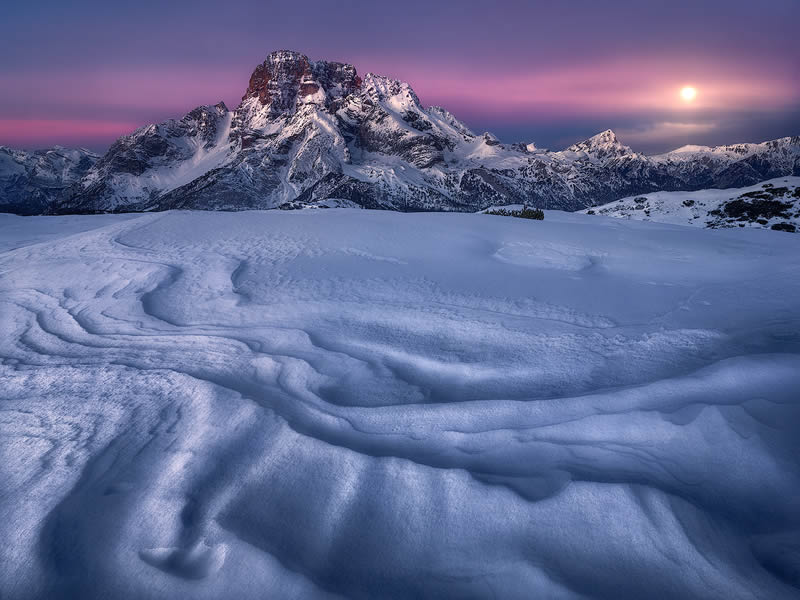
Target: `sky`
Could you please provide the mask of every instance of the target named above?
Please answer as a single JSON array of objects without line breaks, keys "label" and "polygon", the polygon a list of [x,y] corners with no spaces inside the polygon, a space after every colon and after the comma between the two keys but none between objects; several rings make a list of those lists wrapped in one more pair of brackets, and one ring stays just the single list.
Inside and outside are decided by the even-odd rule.
[{"label": "sky", "polygon": [[[94,0],[6,2],[0,24],[0,144],[23,148],[41,148],[58,144],[104,151],[117,137],[149,123],[180,117],[196,106],[224,100],[230,108],[238,105],[253,69],[272,50],[292,48],[311,58],[353,63],[360,73],[372,72],[408,81],[425,105],[443,105],[477,132],[490,131],[506,142],[533,142],[540,147],[559,149],[610,127],[633,149],[652,154],[688,144],[719,144],[766,140],[800,133],[800,0],[598,0],[392,1],[309,0],[276,2],[245,0],[150,1],[123,3]],[[680,90],[689,85],[698,91],[692,103],[681,99]]]}]

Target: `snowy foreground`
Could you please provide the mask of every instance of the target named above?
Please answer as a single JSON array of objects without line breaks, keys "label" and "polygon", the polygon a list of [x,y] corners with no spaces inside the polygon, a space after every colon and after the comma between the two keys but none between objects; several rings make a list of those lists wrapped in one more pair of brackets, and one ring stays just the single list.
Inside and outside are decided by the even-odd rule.
[{"label": "snowy foreground", "polygon": [[549,211],[544,222],[475,214],[414,214],[333,209],[300,212],[170,213],[92,217],[0,217],[0,598],[448,598],[798,598],[800,588],[800,236],[752,229],[708,230]]}]

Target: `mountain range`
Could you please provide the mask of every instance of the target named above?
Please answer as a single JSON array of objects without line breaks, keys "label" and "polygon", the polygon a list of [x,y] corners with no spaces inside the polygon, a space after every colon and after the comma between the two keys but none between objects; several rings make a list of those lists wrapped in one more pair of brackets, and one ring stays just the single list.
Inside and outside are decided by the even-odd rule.
[{"label": "mountain range", "polygon": [[522,203],[545,208],[575,211],[630,196],[658,191],[745,187],[772,178],[800,174],[800,135],[756,144],[747,143],[716,147],[688,146],[657,156],[643,155],[622,144],[610,129],[560,151],[540,150],[533,144],[503,144],[491,133],[476,134],[443,107],[424,107],[409,84],[370,73],[361,78],[353,66],[336,62],[312,61],[300,53],[285,50],[272,53],[253,71],[240,105],[232,111],[223,103],[195,108],[181,119],[146,126],[118,139],[102,157],[86,150],[53,149],[30,152],[0,147],[0,211],[21,214],[99,213],[180,209],[225,210],[351,206],[407,211],[476,211],[491,205]]}]

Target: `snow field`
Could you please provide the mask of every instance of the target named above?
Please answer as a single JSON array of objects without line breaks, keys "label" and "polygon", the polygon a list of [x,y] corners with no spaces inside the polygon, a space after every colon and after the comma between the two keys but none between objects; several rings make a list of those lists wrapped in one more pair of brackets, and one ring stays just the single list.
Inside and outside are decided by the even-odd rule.
[{"label": "snow field", "polygon": [[226,213],[177,212],[96,217],[0,217],[0,510],[0,597],[216,598],[220,597],[797,598],[800,581],[800,441],[800,249],[798,237],[757,230],[715,231],[551,211],[542,222],[478,214],[411,214],[344,209]]}]

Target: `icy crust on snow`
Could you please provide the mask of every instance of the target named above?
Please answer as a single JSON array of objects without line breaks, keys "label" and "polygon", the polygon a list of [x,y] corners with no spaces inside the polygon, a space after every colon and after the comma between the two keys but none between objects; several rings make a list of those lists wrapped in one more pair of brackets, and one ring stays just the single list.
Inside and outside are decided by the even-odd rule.
[{"label": "icy crust on snow", "polygon": [[25,224],[29,230],[0,254],[0,595],[4,598],[405,598],[797,598],[800,593],[800,397],[800,237],[753,230],[720,232],[548,211],[543,222],[477,214],[406,214],[345,209],[286,211],[22,219],[0,215],[0,240]]}]

